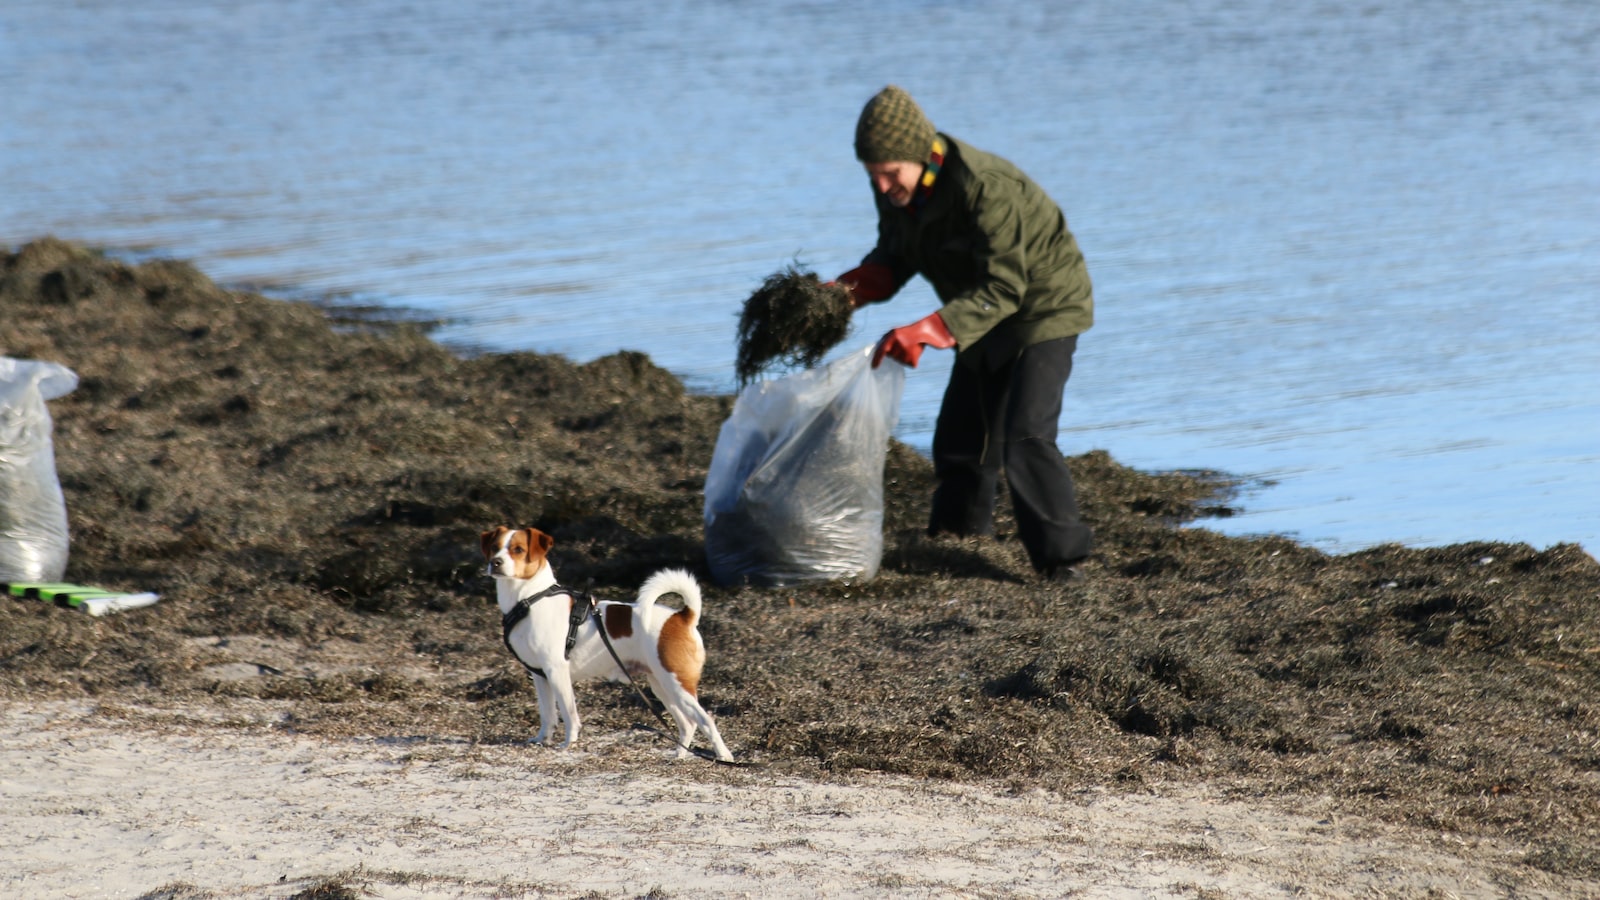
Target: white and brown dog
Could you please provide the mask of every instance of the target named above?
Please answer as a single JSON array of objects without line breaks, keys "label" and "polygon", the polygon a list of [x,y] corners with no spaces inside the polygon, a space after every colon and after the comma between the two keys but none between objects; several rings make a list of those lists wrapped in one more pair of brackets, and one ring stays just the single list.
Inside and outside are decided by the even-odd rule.
[{"label": "white and brown dog", "polygon": [[[697,626],[703,605],[699,585],[688,571],[664,569],[647,578],[634,602],[600,601],[593,615],[574,614],[574,604],[585,602],[559,586],[547,557],[554,539],[537,529],[499,526],[480,535],[488,572],[495,580],[507,647],[534,676],[541,724],[533,742],[543,744],[551,737],[559,719],[567,724],[562,750],[574,745],[581,727],[573,688],[574,682],[599,678],[626,683],[633,677],[643,677],[678,724],[678,758],[687,757],[697,726],[705,729],[720,761],[733,759],[712,718],[697,701],[698,684],[706,653]],[[683,610],[657,609],[656,600],[674,592],[683,599]],[[627,671],[623,671],[600,635],[601,626]]]}]

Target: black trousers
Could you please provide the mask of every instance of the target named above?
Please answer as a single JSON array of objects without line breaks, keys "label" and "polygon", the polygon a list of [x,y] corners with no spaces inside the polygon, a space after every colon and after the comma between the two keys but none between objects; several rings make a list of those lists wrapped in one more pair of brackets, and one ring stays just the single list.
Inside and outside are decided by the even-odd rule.
[{"label": "black trousers", "polygon": [[993,517],[1001,471],[1006,475],[1020,538],[1036,571],[1082,560],[1092,548],[1092,530],[1080,520],[1072,476],[1056,443],[1064,389],[1071,372],[1077,336],[1027,346],[1014,360],[995,371],[979,371],[958,363],[953,368],[936,423],[932,449],[937,485],[933,498],[929,534],[993,535]]}]

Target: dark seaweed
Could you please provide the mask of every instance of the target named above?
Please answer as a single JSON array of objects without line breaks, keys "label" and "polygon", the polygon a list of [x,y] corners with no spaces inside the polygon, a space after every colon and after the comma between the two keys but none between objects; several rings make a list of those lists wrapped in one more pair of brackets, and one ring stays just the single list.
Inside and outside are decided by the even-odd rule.
[{"label": "dark seaweed", "polygon": [[[694,395],[642,355],[623,351],[585,364],[525,352],[464,358],[436,345],[414,325],[334,327],[326,309],[219,289],[190,265],[164,260],[130,267],[61,241],[40,240],[0,257],[0,353],[60,362],[80,373],[80,389],[52,404],[57,462],[73,529],[69,581],[160,592],[160,604],[98,620],[33,601],[0,599],[0,695],[14,702],[91,697],[133,720],[160,723],[160,709],[214,709],[210,727],[228,728],[242,699],[269,706],[302,736],[433,736],[445,741],[522,743],[535,727],[534,693],[505,652],[476,536],[495,523],[536,525],[554,535],[558,576],[607,596],[628,596],[654,568],[683,565],[705,576],[701,487],[731,397]],[[1204,472],[1137,473],[1100,450],[1068,457],[1098,546],[1077,586],[1034,582],[1003,503],[997,540],[928,539],[923,533],[933,472],[927,458],[894,443],[886,467],[885,550],[880,575],[868,583],[706,589],[704,700],[737,755],[779,773],[826,779],[861,771],[1062,789],[1197,781],[1236,795],[1314,803],[1453,836],[1504,840],[1526,867],[1600,876],[1600,565],[1575,544],[1539,548],[1490,540],[1421,550],[1388,545],[1336,557],[1279,537],[1235,538],[1180,524],[1217,508],[1228,479]],[[651,722],[631,692],[592,687],[582,694],[587,735]],[[257,677],[221,681],[211,667],[247,638],[276,648]]]},{"label": "dark seaweed", "polygon": [[745,302],[738,322],[738,347],[735,369],[740,384],[747,384],[777,365],[813,367],[848,335],[851,322],[852,308],[849,291],[840,284],[821,282],[816,274],[792,266],[767,277],[762,284]]}]

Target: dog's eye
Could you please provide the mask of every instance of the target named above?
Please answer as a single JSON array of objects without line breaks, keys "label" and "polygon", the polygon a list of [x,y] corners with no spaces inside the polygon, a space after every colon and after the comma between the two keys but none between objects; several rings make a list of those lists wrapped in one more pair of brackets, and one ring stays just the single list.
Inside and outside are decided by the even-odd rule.
[{"label": "dog's eye", "polygon": [[507,549],[511,555],[522,555],[523,549],[519,547],[511,547]]}]

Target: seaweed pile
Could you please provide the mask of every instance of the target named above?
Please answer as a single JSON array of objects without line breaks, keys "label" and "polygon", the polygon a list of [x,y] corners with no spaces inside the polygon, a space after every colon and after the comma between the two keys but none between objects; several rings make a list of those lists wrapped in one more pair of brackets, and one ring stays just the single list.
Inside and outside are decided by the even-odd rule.
[{"label": "seaweed pile", "polygon": [[[435,344],[421,327],[222,289],[185,262],[124,263],[48,238],[0,255],[0,354],[59,362],[80,374],[79,389],[53,403],[56,461],[73,529],[68,581],[162,594],[157,606],[95,619],[33,601],[0,600],[0,698],[88,698],[135,728],[289,728],[307,737],[361,735],[521,745],[535,728],[535,694],[501,646],[492,589],[477,553],[477,533],[495,524],[535,525],[556,537],[552,558],[561,579],[609,597],[630,594],[650,571],[670,564],[706,575],[702,493],[715,439],[733,398],[692,394],[642,354],[625,350],[584,364],[530,352],[463,357]],[[1224,792],[1428,828],[1456,841],[1497,840],[1513,870],[1600,877],[1600,565],[1580,548],[1482,541],[1422,550],[1389,545],[1334,557],[1281,537],[1228,538],[1191,524],[1225,508],[1227,479],[1212,473],[1131,471],[1100,450],[1068,456],[1098,548],[1081,585],[1035,583],[1004,507],[995,540],[929,539],[923,532],[933,477],[929,460],[896,442],[887,454],[883,566],[871,582],[706,588],[704,701],[736,755],[780,775],[828,779],[868,772],[1062,790],[1202,781]],[[624,687],[584,690],[585,734],[626,734],[653,718]],[[658,765],[666,754],[648,731],[582,764],[599,770]]]}]

